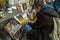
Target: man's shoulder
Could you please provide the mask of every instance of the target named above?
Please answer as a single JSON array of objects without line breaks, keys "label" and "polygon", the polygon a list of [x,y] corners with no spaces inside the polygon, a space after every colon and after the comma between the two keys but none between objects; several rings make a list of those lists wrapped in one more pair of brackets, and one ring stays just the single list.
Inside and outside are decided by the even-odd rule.
[{"label": "man's shoulder", "polygon": [[40,14],[43,14],[48,15],[54,17],[59,17],[58,11],[57,13],[54,9],[48,8],[45,9],[40,11]]}]

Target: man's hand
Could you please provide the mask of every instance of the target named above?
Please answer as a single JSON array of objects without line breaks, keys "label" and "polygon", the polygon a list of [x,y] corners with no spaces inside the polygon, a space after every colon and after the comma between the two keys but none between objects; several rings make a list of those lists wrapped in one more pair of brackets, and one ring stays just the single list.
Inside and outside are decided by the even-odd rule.
[{"label": "man's hand", "polygon": [[32,21],[28,19],[27,23],[26,21],[27,25],[29,23],[35,23],[37,19],[37,17],[33,20],[35,21]]}]

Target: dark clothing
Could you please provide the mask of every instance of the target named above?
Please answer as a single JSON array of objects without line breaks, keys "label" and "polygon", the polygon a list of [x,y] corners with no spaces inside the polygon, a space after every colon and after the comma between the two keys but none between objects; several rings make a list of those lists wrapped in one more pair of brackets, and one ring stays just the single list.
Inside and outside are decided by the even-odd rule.
[{"label": "dark clothing", "polygon": [[[31,23],[28,24],[31,25],[32,28],[34,28],[32,30],[35,30],[31,32],[27,33],[28,35],[27,35],[30,40],[50,40],[49,35],[50,33],[52,33],[53,29],[54,29],[54,22],[53,22],[53,17],[59,17],[59,14],[52,9],[50,8],[46,8],[46,9],[44,9],[43,11],[40,11],[39,13],[37,13],[37,19],[36,22],[33,24]],[[34,32],[34,31],[36,31]],[[29,36],[29,35],[31,35]],[[30,37],[30,36],[32,36]]]},{"label": "dark clothing", "polygon": [[33,24],[28,24],[32,26],[31,27],[34,29],[38,29],[43,28],[50,30],[48,29],[52,30],[50,29],[53,24],[51,23],[53,23],[53,19],[49,16],[42,14],[37,14],[37,18],[38,17],[36,22]]}]

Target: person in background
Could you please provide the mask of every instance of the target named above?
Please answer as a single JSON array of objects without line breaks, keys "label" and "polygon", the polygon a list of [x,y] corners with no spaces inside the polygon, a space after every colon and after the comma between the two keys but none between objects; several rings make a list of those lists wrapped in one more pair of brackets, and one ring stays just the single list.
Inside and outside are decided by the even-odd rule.
[{"label": "person in background", "polygon": [[[59,17],[59,14],[55,11],[53,7],[45,4],[43,4],[40,2],[45,0],[36,0],[38,1],[35,0],[34,4],[34,8],[35,8],[37,15],[36,13],[37,19],[34,23],[32,23],[28,22],[28,23],[32,28],[32,30],[31,31],[27,33],[27,39],[30,40],[50,40],[49,34],[52,33],[52,32],[54,28],[53,16],[54,17]],[[50,1],[51,0],[49,0],[49,1]]]},{"label": "person in background", "polygon": [[60,15],[60,0],[55,0],[55,5],[56,9]]}]

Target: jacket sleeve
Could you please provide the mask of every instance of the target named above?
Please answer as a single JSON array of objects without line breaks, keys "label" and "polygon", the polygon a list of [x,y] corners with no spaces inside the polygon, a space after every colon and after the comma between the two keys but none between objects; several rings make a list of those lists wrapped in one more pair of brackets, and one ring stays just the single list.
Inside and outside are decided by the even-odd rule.
[{"label": "jacket sleeve", "polygon": [[47,15],[45,15],[41,14],[37,16],[37,19],[35,23],[34,24],[30,23],[28,24],[31,25],[32,28],[41,28],[41,27],[45,29],[49,29],[47,30],[53,29],[53,18]]}]

